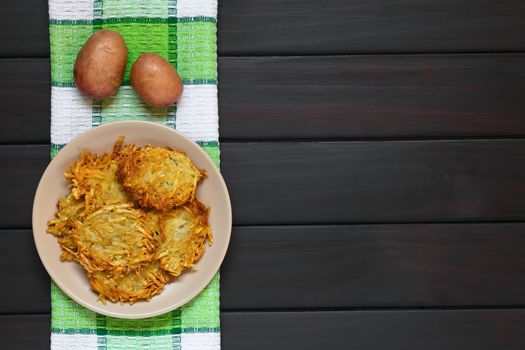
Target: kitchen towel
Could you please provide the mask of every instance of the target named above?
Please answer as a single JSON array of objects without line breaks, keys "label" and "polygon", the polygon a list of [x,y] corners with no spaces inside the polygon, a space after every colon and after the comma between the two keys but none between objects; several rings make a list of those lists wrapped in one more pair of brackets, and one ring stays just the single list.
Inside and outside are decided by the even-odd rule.
[{"label": "kitchen towel", "polygon": [[[117,120],[146,120],[156,122],[177,129],[197,142],[219,166],[216,33],[217,13],[217,0],[49,0],[51,68],[51,156],[55,155],[66,144],[76,136],[92,127]],[[52,282],[51,288],[52,317],[51,322],[51,349],[56,350],[150,349],[211,350],[220,349],[219,279],[218,273],[205,290],[187,304],[169,313],[157,317],[140,320],[128,320],[106,317],[83,308],[69,298]],[[102,101],[95,101],[81,95],[75,87],[73,76],[74,61],[80,48],[93,33],[102,29],[110,29],[122,34],[127,45],[129,53],[127,66],[122,85],[114,96]],[[143,104],[131,88],[129,73],[132,64],[140,54],[147,52],[158,53],[176,67],[184,84],[184,93],[177,105],[167,109],[154,109]]]}]

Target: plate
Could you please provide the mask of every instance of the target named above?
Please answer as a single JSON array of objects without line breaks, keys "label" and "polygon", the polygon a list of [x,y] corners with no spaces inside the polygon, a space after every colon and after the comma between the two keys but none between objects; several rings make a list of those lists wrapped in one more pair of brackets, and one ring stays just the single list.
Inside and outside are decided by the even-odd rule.
[{"label": "plate", "polygon": [[[227,250],[231,233],[232,220],[230,199],[224,180],[211,159],[196,143],[177,131],[155,123],[142,121],[119,121],[98,126],[78,136],[64,147],[49,164],[40,181],[34,198],[32,219],[34,240],[40,259],[54,282],[70,297],[81,305],[93,311],[107,316],[132,319],[151,317],[168,312],[188,302],[207,286],[220,267]],[[68,193],[68,182],[63,175],[69,165],[78,158],[80,151],[87,150],[97,153],[111,150],[114,143],[120,135],[124,135],[127,143],[134,143],[140,146],[148,144],[159,146],[167,146],[185,152],[198,168],[206,170],[208,175],[198,187],[197,196],[205,205],[211,208],[209,222],[214,238],[213,245],[207,247],[202,257],[191,270],[185,272],[173,282],[167,285],[160,295],[155,296],[148,302],[138,302],[132,305],[107,302],[103,305],[98,299],[98,295],[90,289],[88,280],[83,268],[77,262],[62,262],[59,258],[61,250],[54,235],[46,233],[47,222],[54,217],[58,199]]]}]

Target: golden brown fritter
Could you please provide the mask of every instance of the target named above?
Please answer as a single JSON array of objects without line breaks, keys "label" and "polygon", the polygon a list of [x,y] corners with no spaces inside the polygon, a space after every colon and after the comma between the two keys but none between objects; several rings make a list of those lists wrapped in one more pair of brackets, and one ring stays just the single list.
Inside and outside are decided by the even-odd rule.
[{"label": "golden brown fritter", "polygon": [[204,171],[199,170],[184,153],[164,147],[147,146],[130,152],[120,161],[118,175],[124,188],[130,197],[143,207],[152,208],[163,211],[167,211],[178,205],[182,205],[194,199],[198,182],[206,175]]},{"label": "golden brown fritter", "polygon": [[70,165],[65,177],[71,181],[72,194],[78,199],[84,196],[86,207],[90,211],[95,210],[103,205],[108,204],[124,203],[128,202],[127,196],[117,178],[116,174],[121,155],[129,150],[132,146],[126,146],[122,151],[123,136],[117,140],[111,153],[98,156],[89,152],[83,152],[77,161]]},{"label": "golden brown fritter", "polygon": [[146,225],[144,213],[140,210],[134,209],[128,204],[106,205],[86,216],[83,222],[76,221],[73,233],[73,238],[78,247],[78,260],[89,273],[97,271],[105,271],[115,274],[123,273],[139,267],[153,260],[154,240],[150,228]]},{"label": "golden brown fritter", "polygon": [[84,201],[80,199],[76,199],[70,192],[69,194],[59,199],[57,206],[57,211],[54,219],[50,220],[47,225],[47,232],[54,235],[58,238],[58,242],[62,249],[61,260],[68,261],[76,260],[77,252],[77,246],[72,238],[73,222],[76,220],[81,220],[85,213]]},{"label": "golden brown fritter", "polygon": [[169,282],[172,278],[160,268],[159,261],[154,262],[139,269],[134,270],[116,277],[105,272],[96,272],[89,274],[90,285],[93,290],[99,293],[99,298],[104,304],[106,300],[113,302],[127,302],[132,304],[139,300],[149,300],[154,296],[161,292],[165,284]]},{"label": "golden brown fritter", "polygon": [[160,258],[161,267],[174,276],[178,276],[187,268],[191,268],[196,261],[201,257],[205,249],[205,242],[207,239],[210,245],[213,241],[212,233],[208,223],[208,209],[201,203],[196,200],[188,204],[177,208],[165,214],[161,221],[161,228],[162,242],[157,251],[157,258]]}]

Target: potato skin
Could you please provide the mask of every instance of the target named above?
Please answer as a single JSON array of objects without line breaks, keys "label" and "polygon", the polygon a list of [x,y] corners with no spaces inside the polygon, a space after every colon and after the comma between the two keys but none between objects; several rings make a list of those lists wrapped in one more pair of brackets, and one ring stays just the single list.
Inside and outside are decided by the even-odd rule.
[{"label": "potato skin", "polygon": [[183,85],[178,73],[174,67],[167,61],[159,55],[151,53],[144,53],[136,60],[131,69],[131,83],[138,96],[147,104],[153,107],[160,108],[165,108],[170,106],[178,100],[182,94],[183,90]]},{"label": "potato skin", "polygon": [[123,37],[118,32],[107,30],[100,30],[93,34],[86,42],[79,52],[76,59],[74,67],[74,77],[77,88],[86,95],[95,99],[103,99],[109,97],[115,93],[121,84],[127,61],[128,51]]}]

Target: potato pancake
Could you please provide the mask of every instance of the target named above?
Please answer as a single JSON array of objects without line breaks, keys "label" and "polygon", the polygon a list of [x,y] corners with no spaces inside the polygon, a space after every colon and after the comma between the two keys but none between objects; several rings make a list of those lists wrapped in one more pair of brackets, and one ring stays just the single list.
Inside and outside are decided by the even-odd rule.
[{"label": "potato pancake", "polygon": [[129,196],[143,207],[152,208],[163,211],[167,211],[178,205],[182,205],[194,199],[197,185],[202,178],[206,175],[204,171],[199,170],[184,153],[164,147],[149,146],[142,148],[135,149],[122,159],[119,165],[118,175],[126,192]]},{"label": "potato pancake", "polygon": [[[128,202],[128,198],[121,184],[118,180],[116,174],[120,158],[123,138],[119,138],[116,143],[111,153],[98,156],[89,152],[85,152],[81,154],[79,159],[71,165],[65,175],[71,182],[72,192],[77,199],[84,196],[86,207],[90,211],[95,210],[103,205],[108,204],[124,203]],[[128,145],[125,150],[131,149]]]},{"label": "potato pancake", "polygon": [[73,223],[76,220],[81,220],[85,213],[85,208],[84,201],[74,197],[72,193],[69,194],[59,199],[57,206],[57,212],[54,219],[50,220],[47,225],[47,232],[52,234],[58,238],[58,242],[62,249],[61,260],[66,261],[76,260],[77,252],[77,246],[72,237]]},{"label": "potato pancake", "polygon": [[157,258],[160,259],[161,267],[174,276],[178,276],[187,268],[191,268],[196,261],[200,258],[205,249],[205,242],[207,239],[211,246],[213,239],[211,230],[208,224],[208,209],[201,203],[196,200],[186,205],[179,207],[165,214],[161,221],[161,228],[162,242],[157,251]]},{"label": "potato pancake", "polygon": [[153,260],[154,240],[150,228],[146,225],[144,213],[140,210],[132,208],[130,204],[114,204],[105,206],[86,216],[83,222],[75,221],[75,227],[73,231],[73,238],[78,247],[78,260],[89,273],[97,271],[106,271],[116,274],[122,273],[139,267]]},{"label": "potato pancake", "polygon": [[127,302],[132,304],[140,300],[149,300],[154,296],[160,293],[164,287],[172,278],[160,268],[159,262],[156,261],[139,269],[128,272],[117,277],[102,271],[89,274],[90,285],[93,290],[99,293],[99,298],[104,304],[106,300],[113,302]]}]

